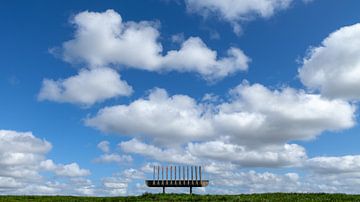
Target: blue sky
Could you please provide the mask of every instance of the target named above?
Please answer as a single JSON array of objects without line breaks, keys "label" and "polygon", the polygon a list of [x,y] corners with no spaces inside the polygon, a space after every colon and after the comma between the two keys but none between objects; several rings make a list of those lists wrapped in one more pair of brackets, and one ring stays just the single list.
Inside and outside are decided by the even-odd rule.
[{"label": "blue sky", "polygon": [[0,34],[0,91],[3,97],[0,101],[0,169],[0,194],[129,195],[160,191],[144,187],[143,180],[152,176],[152,165],[179,165],[196,164],[204,166],[211,183],[208,188],[195,190],[196,193],[241,193],[286,191],[355,193],[360,185],[359,132],[357,121],[360,79],[360,19],[359,1],[349,0],[345,3],[333,0],[260,0],[256,3],[248,0],[228,1],[160,0],[138,1],[122,0],[114,1],[39,2],[7,1],[0,6],[0,16],[2,27]]}]

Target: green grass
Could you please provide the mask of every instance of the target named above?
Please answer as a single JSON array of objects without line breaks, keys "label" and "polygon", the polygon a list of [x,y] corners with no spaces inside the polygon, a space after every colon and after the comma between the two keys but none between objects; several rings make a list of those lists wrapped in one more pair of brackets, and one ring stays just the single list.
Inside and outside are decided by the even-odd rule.
[{"label": "green grass", "polygon": [[319,193],[311,194],[283,193],[270,193],[268,194],[253,194],[231,195],[199,195],[177,194],[144,194],[140,196],[118,197],[86,197],[64,196],[0,196],[0,202],[106,202],[129,201],[241,201],[245,202],[258,201],[264,202],[271,201],[289,201],[293,202],[300,201],[330,201],[360,201],[360,195],[332,194]]}]

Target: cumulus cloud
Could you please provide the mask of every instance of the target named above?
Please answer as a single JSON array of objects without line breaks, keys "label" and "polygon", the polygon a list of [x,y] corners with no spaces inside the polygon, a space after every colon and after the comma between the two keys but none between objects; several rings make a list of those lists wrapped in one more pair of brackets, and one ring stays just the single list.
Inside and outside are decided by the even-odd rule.
[{"label": "cumulus cloud", "polygon": [[0,189],[14,189],[19,188],[23,186],[23,183],[17,181],[13,178],[9,177],[0,177]]},{"label": "cumulus cloud", "polygon": [[304,165],[304,169],[309,171],[306,181],[315,185],[315,189],[322,189],[327,192],[331,192],[336,193],[342,192],[356,194],[360,186],[360,155],[346,155],[344,156],[319,156],[308,159]]},{"label": "cumulus cloud", "polygon": [[123,170],[121,173],[116,173],[111,176],[112,177],[107,177],[102,179],[103,191],[107,195],[126,195],[132,192],[129,189],[130,183],[134,180],[139,179],[143,180],[145,177],[143,172],[139,170],[132,168],[131,168]]},{"label": "cumulus cloud", "polygon": [[103,179],[102,183],[103,185],[106,189],[108,194],[111,195],[115,195],[113,196],[120,195],[125,195],[127,192],[128,184],[126,181],[114,178],[105,178],[107,179]]},{"label": "cumulus cloud", "polygon": [[154,89],[147,98],[137,100],[127,105],[119,105],[110,107],[106,107],[100,110],[96,116],[86,120],[86,124],[97,128],[106,132],[114,132],[125,135],[133,135],[137,136],[148,135],[152,137],[155,142],[170,144],[184,143],[190,140],[200,139],[210,135],[212,135],[208,133],[210,128],[212,128],[211,123],[203,117],[203,109],[198,105],[194,99],[184,95],[175,95],[170,97],[164,89]]},{"label": "cumulus cloud", "polygon": [[355,124],[355,119],[354,114],[356,110],[355,106],[341,100],[333,100],[324,98],[320,95],[307,93],[301,90],[298,90],[288,87],[283,88],[279,90],[271,90],[259,84],[250,85],[244,82],[229,92],[233,95],[232,101],[219,105],[220,111],[215,118],[215,125],[222,133],[232,135],[234,142],[249,142],[249,144],[258,144],[262,142],[269,143],[284,143],[293,140],[305,140],[314,138],[324,131],[335,131],[350,128]]},{"label": "cumulus cloud", "polygon": [[76,194],[76,195],[80,195],[93,196],[97,194],[96,192],[97,192],[95,185],[93,185],[92,181],[88,179],[84,178],[71,178],[70,181],[74,186],[75,184],[74,190]]},{"label": "cumulus cloud", "polygon": [[150,71],[167,71],[196,72],[208,79],[220,79],[238,71],[247,69],[250,60],[239,48],[231,47],[228,51],[226,57],[218,58],[217,52],[208,48],[204,42],[198,37],[191,37],[182,42],[180,50],[171,50],[163,55],[162,46],[158,39],[160,35],[156,23],[144,21],[138,22],[123,22],[121,16],[113,10],[108,10],[102,13],[85,11],[78,14],[73,18],[72,22],[75,26],[76,30],[75,35],[73,39],[64,43],[62,48],[64,60],[73,63],[84,63],[92,67],[112,65],[122,65],[131,68],[143,69]]},{"label": "cumulus cloud", "polygon": [[96,68],[92,69],[82,69],[78,74],[65,79],[56,80],[46,79],[43,80],[42,87],[38,96],[38,100],[49,100],[59,102],[64,102],[78,104],[88,106],[93,104],[97,102],[100,102],[113,97],[122,96],[128,96],[133,92],[132,87],[125,82],[120,79],[120,75],[114,70],[109,68]]},{"label": "cumulus cloud", "polygon": [[303,64],[299,71],[299,76],[303,84],[312,89],[319,90],[322,95],[332,98],[340,98],[354,100],[360,100],[360,45],[360,24],[355,24],[353,25],[343,27],[332,33],[326,38],[322,42],[320,46],[311,48],[307,57],[303,58]]},{"label": "cumulus cloud", "polygon": [[[310,158],[303,163],[303,170],[302,174],[294,172],[289,172],[282,174],[277,174],[269,172],[257,172],[252,170],[248,171],[240,171],[233,164],[211,163],[205,167],[207,178],[212,179],[212,186],[207,187],[207,192],[226,194],[250,193],[269,192],[296,192],[317,193],[321,192],[334,193],[349,193],[356,194],[360,186],[359,157],[358,155],[349,155],[345,156],[322,156]],[[217,189],[220,185],[223,189]]]},{"label": "cumulus cloud", "polygon": [[90,171],[85,169],[81,169],[77,163],[70,163],[72,164],[61,165],[63,164],[57,165],[56,171],[55,169],[55,174],[59,176],[75,177],[84,176],[90,175]]},{"label": "cumulus cloud", "polygon": [[73,64],[79,63],[86,66],[86,68],[81,69],[77,75],[64,79],[55,80],[51,79],[44,79],[38,97],[39,100],[48,100],[58,102],[64,102],[89,106],[97,102],[101,102],[108,99],[120,96],[128,96],[132,94],[132,87],[128,85],[126,81],[121,80],[117,71],[108,67],[123,67],[140,69],[150,71],[162,72],[166,71],[193,72],[200,74],[204,78],[210,81],[215,81],[223,78],[236,72],[247,70],[250,59],[239,49],[231,46],[227,51],[225,57],[218,57],[218,53],[214,50],[210,49],[199,37],[191,37],[183,41],[179,50],[171,50],[163,54],[163,49],[161,44],[158,40],[160,35],[157,23],[144,21],[138,22],[123,22],[120,14],[111,9],[101,13],[84,11],[75,15],[71,22],[75,27],[76,31],[73,39],[63,43],[60,51],[64,60]]},{"label": "cumulus cloud", "polygon": [[339,175],[344,174],[348,174],[350,173],[360,178],[360,155],[348,155],[346,156],[329,156],[331,157],[325,156],[315,157],[307,160],[306,166],[312,170],[313,171],[318,173],[327,175],[328,174],[335,174]]},{"label": "cumulus cloud", "polygon": [[255,149],[249,151],[246,147],[234,144],[226,143],[219,141],[210,141],[212,142],[196,143],[189,143],[187,147],[188,151],[193,155],[197,157],[206,158],[223,162],[231,162],[235,164],[239,165],[243,167],[270,167],[289,166],[293,166],[300,165],[307,158],[306,153],[304,148],[300,146],[295,144],[273,145]]},{"label": "cumulus cloud", "polygon": [[175,163],[190,164],[195,162],[195,157],[188,153],[189,152],[184,152],[179,149],[171,148],[173,149],[162,149],[153,145],[151,145],[141,142],[140,141],[136,139],[131,139],[133,140],[125,141],[119,143],[120,148],[125,152],[138,154],[149,157],[156,160]]},{"label": "cumulus cloud", "polygon": [[[360,183],[359,177],[354,175],[348,176],[344,175],[316,173],[312,174],[306,173],[287,172],[282,173],[262,172],[251,170],[239,169],[231,163],[221,162],[212,162],[202,167],[204,172],[203,178],[210,179],[210,185],[204,190],[195,189],[194,192],[203,191],[204,193],[219,194],[259,193],[272,192],[294,192],[317,193],[321,192],[336,193],[357,193]],[[137,169],[131,168],[103,179],[103,192],[109,195],[119,195],[140,194],[143,192],[152,192],[155,190],[141,186],[143,178],[152,176],[153,170],[153,165],[146,164],[143,168]],[[173,189],[169,192],[182,192],[186,190]],[[136,187],[133,187],[135,182]],[[135,181],[139,179],[142,181]]]},{"label": "cumulus cloud", "polygon": [[219,141],[215,141],[196,143],[189,142],[184,148],[163,148],[141,142],[135,138],[129,141],[124,141],[119,144],[120,147],[124,152],[138,154],[154,159],[161,162],[166,162],[184,164],[195,164],[211,165],[212,162],[227,162],[237,166],[246,167],[273,167],[296,166],[300,166],[307,158],[306,153],[304,148],[296,144],[274,145],[270,145],[254,149],[249,149],[242,145],[226,143]]},{"label": "cumulus cloud", "polygon": [[190,12],[196,12],[202,15],[207,16],[213,14],[217,16],[221,19],[229,22],[233,25],[235,33],[239,33],[241,31],[240,24],[241,22],[248,21],[256,17],[267,18],[271,17],[275,13],[280,10],[287,9],[293,0],[240,0],[242,1],[224,0],[220,1],[214,0],[204,0],[200,1],[196,0],[185,0],[187,7]]},{"label": "cumulus cloud", "polygon": [[227,52],[227,57],[223,58],[217,60],[217,54],[215,51],[211,50],[204,44],[200,38],[196,37],[191,37],[182,43],[180,50],[176,51],[175,50],[169,51],[163,59],[163,65],[165,68],[165,70],[175,70],[183,72],[195,72],[199,73],[203,76],[208,79],[217,79],[225,77],[237,71],[241,70],[245,70],[248,68],[248,64],[250,60],[240,49],[232,47]]},{"label": "cumulus cloud", "polygon": [[[39,179],[38,166],[45,158],[45,154],[52,148],[51,144],[45,140],[38,139],[29,132],[20,132],[5,130],[0,130],[0,177],[12,177],[15,181],[17,178],[34,179]],[[9,178],[2,178],[7,179]]]},{"label": "cumulus cloud", "polygon": [[0,130],[0,194],[56,194],[63,193],[64,189],[58,184],[54,184],[47,180],[45,176],[41,175],[41,172],[45,171],[49,171],[57,177],[76,177],[89,175],[91,171],[80,168],[78,164],[74,163],[68,164],[56,164],[50,159],[46,159],[46,154],[51,150],[52,146],[48,141],[37,138],[30,132],[21,132],[6,130]]},{"label": "cumulus cloud", "polygon": [[250,85],[245,81],[229,91],[230,99],[211,102],[206,100],[198,101],[186,95],[175,95],[171,96],[163,89],[153,89],[148,96],[134,101],[126,105],[120,105],[103,108],[94,116],[85,120],[86,125],[94,127],[104,132],[115,133],[135,138],[128,141],[123,141],[119,145],[123,152],[137,154],[162,162],[183,163],[183,164],[194,163],[208,164],[212,162],[230,163],[242,167],[281,167],[300,166],[306,161],[307,156],[304,148],[296,144],[287,143],[296,140],[307,140],[315,138],[324,131],[336,131],[350,128],[355,124],[354,115],[356,107],[349,103],[338,99],[331,100],[316,94],[310,94],[301,90],[297,90],[287,87],[276,90],[271,90],[259,84]]},{"label": "cumulus cloud", "polygon": [[98,163],[121,163],[132,162],[133,160],[131,156],[129,155],[123,155],[115,153],[110,153],[110,143],[107,141],[101,141],[97,146],[103,153],[103,154],[93,160],[93,162]]},{"label": "cumulus cloud", "polygon": [[133,160],[131,156],[127,155],[121,155],[113,153],[109,154],[103,154],[99,157],[94,160],[94,162],[99,163],[117,163],[132,162]]},{"label": "cumulus cloud", "polygon": [[55,174],[59,176],[72,177],[81,177],[85,176],[90,175],[90,171],[89,170],[80,168],[78,164],[76,163],[72,163],[64,165],[62,164],[53,164],[55,163],[51,160],[45,160],[47,161],[42,161],[40,164],[41,167],[45,170],[54,172]]},{"label": "cumulus cloud", "polygon": [[110,145],[109,147],[110,143],[107,141],[102,141],[100,142],[99,142],[97,146],[101,151],[105,153],[109,153],[110,151]]},{"label": "cumulus cloud", "polygon": [[[211,186],[206,188],[206,193],[219,194],[227,194],[252,193],[277,192],[294,192],[317,193],[321,192],[334,193],[357,193],[360,186],[359,176],[351,175],[342,175],[338,172],[333,174],[328,173],[326,174],[319,173],[309,174],[308,172],[302,173],[290,172],[286,172],[282,174],[269,172],[260,172],[252,170],[248,171],[240,170],[232,164],[222,163],[211,163],[205,167],[206,178],[211,180]],[[309,169],[305,167],[306,171]]]},{"label": "cumulus cloud", "polygon": [[276,174],[268,172],[259,173],[251,170],[252,171],[244,172],[232,171],[218,175],[213,176],[214,178],[214,185],[226,187],[226,194],[235,194],[239,192],[239,189],[246,193],[254,193],[277,192],[299,192],[301,187],[299,184],[299,174],[295,173]]},{"label": "cumulus cloud", "polygon": [[97,102],[101,102],[108,99],[120,96],[128,96],[132,94],[132,87],[128,85],[126,81],[121,80],[120,76],[117,72],[120,68],[114,70],[108,67],[123,67],[140,69],[149,71],[164,72],[170,71],[187,72],[194,72],[199,74],[204,78],[210,81],[215,81],[223,78],[236,72],[247,70],[250,59],[245,55],[243,51],[235,47],[230,47],[227,51],[225,57],[218,57],[218,53],[214,50],[210,49],[199,37],[191,37],[183,41],[179,50],[171,50],[163,54],[163,49],[161,44],[158,40],[160,35],[157,23],[144,21],[138,22],[123,22],[120,14],[111,9],[101,13],[84,11],[75,15],[71,22],[76,28],[74,39],[64,42],[60,51],[64,60],[73,64],[79,63],[86,66],[86,68],[81,69],[77,75],[64,79],[55,80],[51,79],[44,79],[38,97],[39,100],[48,100],[58,102],[64,102],[89,106]]},{"label": "cumulus cloud", "polygon": [[271,144],[282,144],[292,140],[304,140],[314,138],[324,131],[336,131],[352,127],[354,123],[354,117],[355,107],[347,102],[339,100],[329,100],[315,94],[308,94],[303,91],[290,88],[285,88],[273,91],[259,84],[250,85],[245,82],[230,91],[232,98],[228,101],[210,106],[205,103],[199,103],[189,96],[183,95],[177,95],[169,96],[164,89],[154,89],[148,97],[139,99],[127,105],[120,105],[102,108],[94,117],[86,119],[86,124],[105,132],[109,132],[138,137],[149,137],[155,144],[166,145],[177,145],[193,141],[206,141],[221,137],[234,143],[254,147]]}]

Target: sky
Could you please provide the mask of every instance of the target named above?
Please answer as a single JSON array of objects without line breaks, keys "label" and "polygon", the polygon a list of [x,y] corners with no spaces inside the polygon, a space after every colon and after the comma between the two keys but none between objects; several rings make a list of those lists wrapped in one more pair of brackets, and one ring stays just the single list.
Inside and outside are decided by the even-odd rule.
[{"label": "sky", "polygon": [[[99,196],[137,195],[147,192],[158,193],[160,189],[146,187],[143,180],[152,179],[153,165],[203,165],[205,178],[210,180],[209,187],[193,189],[196,194],[228,194],[278,192],[303,192],[358,193],[360,186],[360,160],[358,114],[360,91],[360,3],[356,0],[221,0],[174,0],[46,1],[12,1],[3,1],[0,7],[0,94],[0,194],[88,195]],[[168,189],[169,192],[187,192],[187,189]]]}]

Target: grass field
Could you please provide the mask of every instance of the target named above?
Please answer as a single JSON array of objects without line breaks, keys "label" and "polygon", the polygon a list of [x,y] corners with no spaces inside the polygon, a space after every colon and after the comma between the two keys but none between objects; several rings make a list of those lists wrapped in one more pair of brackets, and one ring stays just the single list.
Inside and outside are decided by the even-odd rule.
[{"label": "grass field", "polygon": [[104,202],[127,201],[245,201],[249,202],[254,201],[321,201],[360,201],[360,195],[331,194],[325,194],[321,193],[317,194],[301,194],[289,193],[291,194],[283,193],[272,193],[270,194],[254,194],[232,195],[198,195],[176,194],[145,194],[141,196],[117,197],[86,197],[64,196],[0,196],[0,201],[3,202],[60,202]]}]

